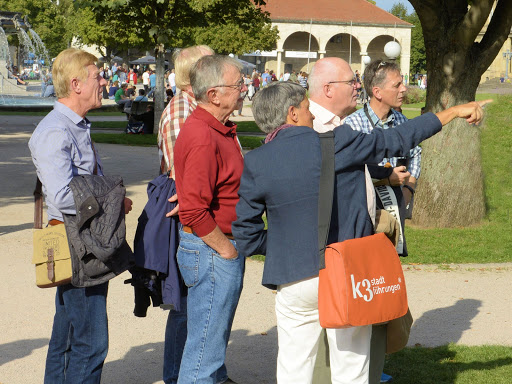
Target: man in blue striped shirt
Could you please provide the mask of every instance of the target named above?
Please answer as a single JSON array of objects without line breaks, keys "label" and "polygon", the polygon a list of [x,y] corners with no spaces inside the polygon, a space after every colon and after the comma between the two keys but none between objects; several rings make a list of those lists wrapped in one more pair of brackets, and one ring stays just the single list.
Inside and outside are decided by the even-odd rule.
[{"label": "man in blue striped shirt", "polygon": [[[55,90],[58,99],[55,103],[54,109],[38,124],[29,142],[29,146],[37,174],[42,184],[48,211],[49,225],[63,225],[63,214],[76,214],[74,199],[69,184],[73,177],[79,175],[104,175],[101,163],[90,137],[91,122],[84,116],[92,109],[100,108],[102,101],[102,92],[107,82],[100,74],[95,56],[79,49],[71,48],[61,52],[54,62],[52,71]],[[76,287],[70,284],[57,286],[55,303],[56,311],[46,361],[44,384],[63,383],[100,383],[103,364],[108,350],[108,325],[106,305],[108,281],[97,285],[82,287]],[[125,214],[131,210],[131,200],[125,198],[124,204]]]}]

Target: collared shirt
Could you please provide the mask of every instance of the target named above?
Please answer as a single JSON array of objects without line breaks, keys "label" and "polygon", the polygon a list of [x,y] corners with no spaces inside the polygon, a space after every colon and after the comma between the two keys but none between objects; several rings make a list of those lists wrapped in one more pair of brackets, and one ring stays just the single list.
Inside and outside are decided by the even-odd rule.
[{"label": "collared shirt", "polygon": [[[320,133],[324,133],[330,131],[346,122],[344,122],[341,118],[310,99],[310,112],[316,117],[313,121],[313,129]],[[373,223],[375,223],[376,207],[376,196],[371,177],[366,166],[365,167],[365,175],[366,189],[368,212]]]},{"label": "collared shirt", "polygon": [[[383,129],[393,128],[409,120],[402,114],[392,109],[390,115],[385,121],[381,121],[377,116],[368,103],[368,112],[370,117],[374,123],[375,127]],[[348,116],[345,120],[345,124],[351,125],[352,129],[369,134],[373,129],[372,125],[365,113],[364,108],[363,108]],[[408,158],[409,160],[407,169],[416,180],[420,177],[421,167],[421,148],[417,145],[415,148],[411,149]],[[398,157],[391,158],[384,158],[378,165],[384,166],[388,161],[392,167],[396,167]]]},{"label": "collared shirt", "polygon": [[212,232],[218,224],[223,233],[231,233],[231,223],[236,220],[235,207],[239,199],[238,192],[243,166],[243,159],[236,133],[236,125],[229,121],[224,125],[199,105],[187,119],[176,142],[174,153],[177,191],[180,203],[180,220],[182,224],[191,227],[198,236],[202,237]]},{"label": "collared shirt", "polygon": [[189,115],[196,109],[197,105],[195,98],[186,92],[181,91],[173,97],[164,110],[159,123],[158,140],[158,144],[160,159],[160,167],[162,173],[169,171],[170,177],[175,178],[174,161],[174,146],[179,133]]},{"label": "collared shirt", "polygon": [[81,175],[93,174],[97,163],[97,175],[103,175],[101,164],[98,156],[94,149],[90,136],[90,128],[91,124],[87,118],[83,118],[62,103],[56,101],[53,110],[38,124],[29,141],[29,145],[33,162],[36,167],[37,174],[43,185],[43,191],[48,208],[48,220],[55,219],[63,221],[62,213],[71,214],[76,213],[73,195],[68,185],[74,176]]}]

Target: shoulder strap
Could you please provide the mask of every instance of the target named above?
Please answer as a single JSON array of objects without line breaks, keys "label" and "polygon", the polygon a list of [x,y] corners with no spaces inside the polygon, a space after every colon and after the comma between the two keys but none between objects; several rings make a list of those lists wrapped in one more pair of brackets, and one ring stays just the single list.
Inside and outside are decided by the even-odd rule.
[{"label": "shoulder strap", "polygon": [[319,268],[324,270],[325,266],[325,251],[327,243],[331,217],[334,193],[334,131],[327,131],[329,132],[319,134],[322,157],[322,164],[320,178],[318,209],[318,245],[320,261]]},{"label": "shoulder strap", "polygon": [[34,200],[35,204],[34,211],[34,229],[42,229],[43,213],[43,204],[42,183],[36,175],[36,186],[34,192]]}]

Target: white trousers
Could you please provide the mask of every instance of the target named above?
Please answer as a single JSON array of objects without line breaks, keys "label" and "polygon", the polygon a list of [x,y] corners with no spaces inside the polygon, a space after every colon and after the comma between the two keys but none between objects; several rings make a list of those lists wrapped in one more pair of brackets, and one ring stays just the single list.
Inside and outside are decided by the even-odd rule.
[{"label": "white trousers", "polygon": [[[318,310],[318,276],[300,281],[279,286],[276,297],[276,308],[278,336],[277,384],[311,384],[321,331]],[[332,384],[368,384],[371,331],[372,326],[364,326],[341,329],[326,329],[329,347]]]}]

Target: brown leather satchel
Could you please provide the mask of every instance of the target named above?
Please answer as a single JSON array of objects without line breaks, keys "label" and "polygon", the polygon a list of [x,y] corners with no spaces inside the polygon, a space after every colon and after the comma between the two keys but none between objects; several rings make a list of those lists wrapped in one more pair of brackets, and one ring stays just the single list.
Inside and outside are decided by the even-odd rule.
[{"label": "brown leather satchel", "polygon": [[32,262],[36,268],[36,285],[41,288],[47,288],[70,283],[72,274],[71,258],[65,225],[59,221],[57,225],[50,224],[46,228],[42,228],[43,208],[43,204],[42,185],[38,177],[34,193],[35,201],[34,220],[33,247],[33,257]]}]

